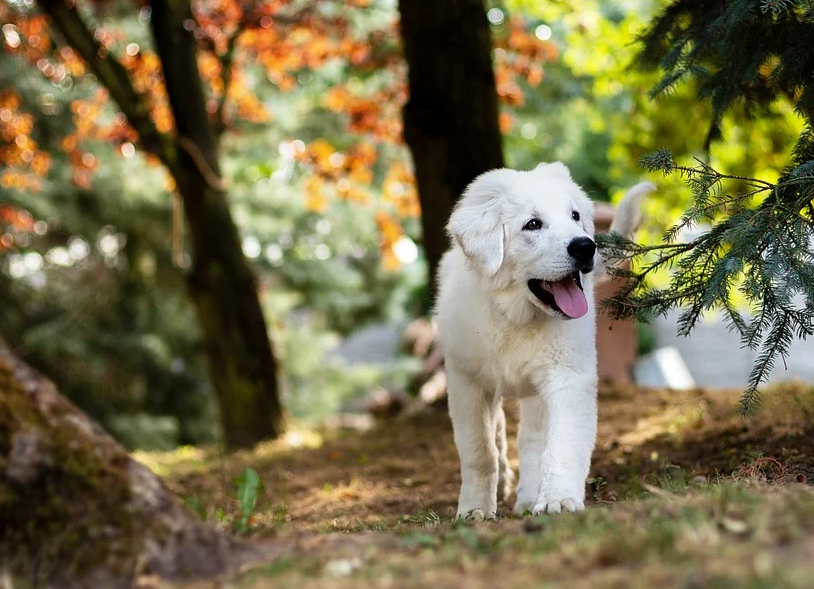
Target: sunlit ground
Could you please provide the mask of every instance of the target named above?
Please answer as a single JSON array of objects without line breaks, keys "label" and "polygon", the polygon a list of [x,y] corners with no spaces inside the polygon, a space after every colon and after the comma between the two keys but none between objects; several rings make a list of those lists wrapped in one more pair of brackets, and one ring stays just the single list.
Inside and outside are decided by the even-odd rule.
[{"label": "sunlit ground", "polygon": [[[384,422],[367,433],[293,430],[282,439],[259,446],[255,451],[224,456],[216,450],[181,449],[172,453],[141,453],[137,456],[164,476],[173,491],[199,508],[200,513],[215,525],[230,529],[240,515],[233,481],[244,468],[255,468],[265,485],[245,536],[268,543],[279,559],[244,575],[238,586],[393,586],[490,587],[502,580],[516,587],[551,582],[570,587],[663,586],[711,586],[804,587],[814,561],[805,555],[814,555],[814,493],[808,483],[814,478],[814,388],[788,384],[766,392],[762,411],[749,419],[735,415],[738,392],[668,392],[616,387],[602,390],[599,436],[589,487],[589,508],[585,514],[517,520],[508,516],[510,504],[502,506],[502,521],[463,527],[452,522],[459,480],[457,460],[448,419],[443,409],[410,419]],[[517,425],[512,407],[512,431]]]}]

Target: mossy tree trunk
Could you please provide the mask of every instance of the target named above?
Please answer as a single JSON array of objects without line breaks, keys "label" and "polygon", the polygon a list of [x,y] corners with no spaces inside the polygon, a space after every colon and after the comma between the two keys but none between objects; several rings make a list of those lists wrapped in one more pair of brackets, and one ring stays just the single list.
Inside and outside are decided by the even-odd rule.
[{"label": "mossy tree trunk", "polygon": [[88,63],[100,82],[107,88],[139,135],[139,146],[159,157],[172,175],[183,200],[186,219],[190,228],[192,265],[188,277],[188,289],[197,311],[211,380],[218,399],[224,440],[229,448],[248,447],[261,440],[276,437],[283,430],[283,414],[278,392],[277,365],[258,298],[256,278],[242,251],[239,233],[230,211],[218,161],[218,137],[207,113],[204,91],[197,64],[194,34],[183,25],[193,19],[189,0],[153,0],[151,28],[162,67],[176,127],[174,136],[158,132],[141,97],[134,89],[126,71],[114,57],[101,49],[74,6],[59,0],[39,0],[39,4],[52,18],[54,25]]},{"label": "mossy tree trunk", "polygon": [[221,574],[259,556],[258,550],[207,526],[190,513],[151,471],[135,461],[91,420],[59,394],[54,385],[17,359],[0,339],[0,578],[9,577],[22,587],[118,588],[133,587],[139,578],[154,576],[170,581]]},{"label": "mossy tree trunk", "polygon": [[504,165],[498,119],[497,93],[492,65],[490,32],[482,0],[399,0],[404,55],[409,67],[409,99],[403,111],[405,140],[412,151],[422,211],[423,241],[430,272],[430,286],[434,288],[437,265],[448,246],[445,226],[454,205],[467,185],[479,174]]}]

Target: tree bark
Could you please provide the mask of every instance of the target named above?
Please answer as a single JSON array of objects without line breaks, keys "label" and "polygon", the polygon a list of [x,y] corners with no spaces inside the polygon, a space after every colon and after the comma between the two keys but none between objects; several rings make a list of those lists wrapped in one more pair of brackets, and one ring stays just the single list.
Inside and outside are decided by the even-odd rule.
[{"label": "tree bark", "polygon": [[188,281],[190,293],[196,307],[209,362],[210,374],[218,397],[225,441],[229,448],[247,447],[263,439],[275,437],[283,431],[283,419],[277,384],[277,367],[257,293],[256,279],[242,251],[239,234],[231,215],[220,181],[217,133],[209,122],[203,88],[197,65],[195,39],[184,23],[193,20],[189,1],[154,0],[151,26],[181,144],[178,170],[174,175],[184,202],[185,213],[191,230],[193,261]]},{"label": "tree bark", "polygon": [[258,297],[256,278],[242,251],[239,233],[230,212],[219,168],[217,135],[209,120],[203,86],[197,65],[195,39],[184,23],[194,22],[189,1],[155,0],[152,4],[151,28],[162,67],[176,127],[176,137],[158,133],[123,67],[108,53],[100,48],[75,8],[59,0],[39,0],[40,5],[52,16],[53,23],[90,65],[100,82],[107,87],[140,136],[141,146],[157,155],[168,168],[182,197],[191,235],[192,266],[188,276],[188,289],[197,311],[211,379],[218,401],[225,444],[230,448],[246,447],[280,434],[284,426],[277,379],[277,366]]},{"label": "tree bark", "polygon": [[140,579],[156,576],[169,581],[218,575],[261,556],[259,550],[211,528],[195,518],[150,470],[130,458],[103,430],[58,393],[54,385],[13,356],[0,339],[0,580],[11,577],[25,587],[74,588],[130,588]]},{"label": "tree bark", "polygon": [[404,136],[413,156],[422,212],[423,240],[430,273],[430,289],[434,293],[437,266],[448,245],[445,226],[454,205],[467,185],[479,174],[503,166],[502,144],[498,121],[498,106],[494,74],[492,69],[490,32],[482,0],[400,0],[401,32],[409,74],[410,97],[404,109]]}]

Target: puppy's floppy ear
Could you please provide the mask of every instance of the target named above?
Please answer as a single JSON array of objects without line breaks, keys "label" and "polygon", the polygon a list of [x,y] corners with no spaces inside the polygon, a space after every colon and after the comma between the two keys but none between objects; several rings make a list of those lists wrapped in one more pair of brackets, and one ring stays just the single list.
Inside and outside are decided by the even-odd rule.
[{"label": "puppy's floppy ear", "polygon": [[504,254],[504,231],[501,215],[501,202],[507,192],[506,174],[509,170],[500,169],[482,174],[469,185],[454,209],[447,226],[448,232],[461,248],[466,256],[471,260],[489,277],[495,276],[502,265]]}]

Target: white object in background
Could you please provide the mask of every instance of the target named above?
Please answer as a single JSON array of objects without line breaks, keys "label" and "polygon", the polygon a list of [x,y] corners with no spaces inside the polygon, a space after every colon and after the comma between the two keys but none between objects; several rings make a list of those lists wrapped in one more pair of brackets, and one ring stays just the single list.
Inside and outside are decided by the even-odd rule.
[{"label": "white object in background", "polygon": [[640,359],[634,367],[634,378],[637,385],[647,387],[685,390],[695,388],[696,384],[677,347],[670,346],[658,349]]}]

